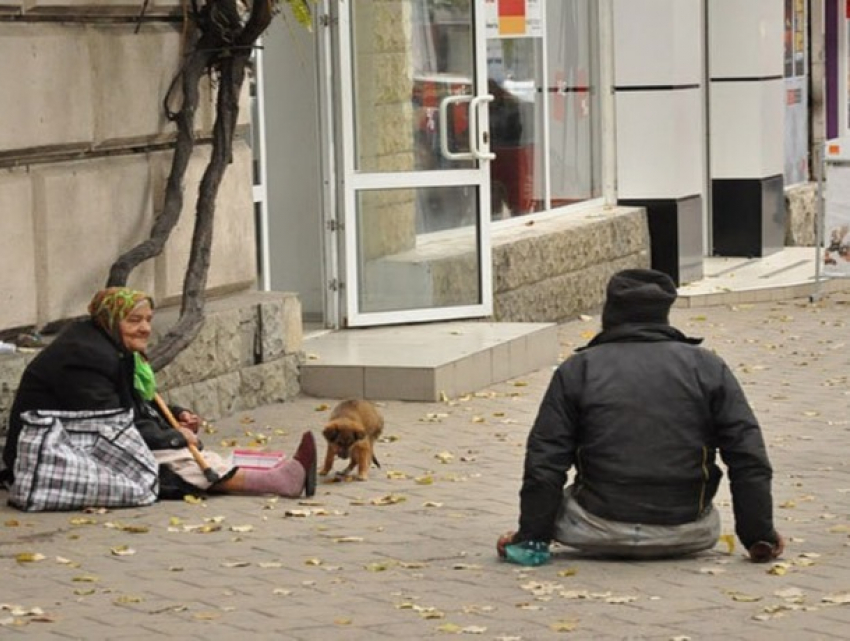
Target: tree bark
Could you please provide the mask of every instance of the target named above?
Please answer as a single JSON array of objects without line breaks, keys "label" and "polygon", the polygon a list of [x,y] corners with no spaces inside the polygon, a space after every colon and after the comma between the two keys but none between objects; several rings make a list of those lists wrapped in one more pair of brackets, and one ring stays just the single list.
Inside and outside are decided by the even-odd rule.
[{"label": "tree bark", "polygon": [[221,64],[217,102],[217,115],[214,127],[213,146],[210,159],[199,188],[194,228],[190,255],[184,281],[180,318],[176,324],[165,334],[150,353],[150,360],[154,369],[161,368],[195,339],[204,322],[205,292],[210,263],[217,195],[225,172],[232,159],[232,143],[239,110],[239,98],[244,81],[245,70],[251,51],[245,55],[239,52]]},{"label": "tree bark", "polygon": [[[168,117],[176,122],[178,134],[166,189],[162,213],[156,218],[149,238],[119,257],[111,267],[106,287],[125,286],[132,271],[141,263],[160,254],[179,218],[183,205],[183,182],[189,161],[194,151],[194,129],[195,115],[199,100],[199,85],[201,78],[207,73],[215,54],[205,48],[191,52],[178,74],[182,95],[181,109]],[[197,42],[202,42],[205,38],[200,38]],[[170,112],[166,104],[166,112]]]},{"label": "tree bark", "polygon": [[216,201],[220,185],[232,156],[232,146],[239,110],[239,100],[253,46],[270,24],[273,17],[273,0],[254,0],[244,25],[238,24],[237,0],[209,0],[201,10],[193,13],[200,36],[195,38],[193,48],[179,74],[181,79],[182,101],[180,110],[172,115],[168,108],[168,95],[165,99],[166,112],[177,124],[178,136],[166,189],[163,210],[155,221],[149,238],[119,257],[110,270],[107,286],[124,286],[132,270],[143,262],[160,254],[178,220],[183,207],[184,176],[194,149],[194,121],[199,98],[198,86],[203,75],[210,70],[218,70],[219,77],[211,157],[201,182],[196,203],[195,223],[190,254],[184,281],[180,318],[149,354],[153,369],[161,369],[194,340],[203,325],[206,287],[210,263]]}]

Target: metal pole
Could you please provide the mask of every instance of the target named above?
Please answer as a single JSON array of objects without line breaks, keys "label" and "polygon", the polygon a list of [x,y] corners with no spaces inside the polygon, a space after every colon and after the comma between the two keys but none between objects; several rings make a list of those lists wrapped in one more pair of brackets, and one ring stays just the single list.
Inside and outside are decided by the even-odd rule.
[{"label": "metal pole", "polygon": [[816,249],[815,256],[815,289],[809,301],[814,302],[821,298],[822,254],[823,232],[825,225],[824,187],[823,186],[826,161],[825,154],[825,142],[821,142],[814,147],[816,158],[815,166],[817,173],[817,205],[815,225],[815,245]]},{"label": "metal pole", "polygon": [[614,9],[612,0],[599,0],[600,64],[600,101],[602,117],[603,202],[605,207],[614,207],[617,203],[616,125],[615,66],[614,23]]}]

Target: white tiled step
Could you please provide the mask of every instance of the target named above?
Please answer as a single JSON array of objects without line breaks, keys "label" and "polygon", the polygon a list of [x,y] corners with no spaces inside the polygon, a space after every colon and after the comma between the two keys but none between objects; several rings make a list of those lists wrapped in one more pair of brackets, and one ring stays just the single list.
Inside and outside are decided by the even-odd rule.
[{"label": "white tiled step", "polygon": [[306,339],[303,345],[308,358],[301,369],[301,388],[304,393],[318,397],[339,398],[353,397],[380,400],[437,401],[444,396],[453,398],[541,368],[557,364],[558,346],[556,325],[551,323],[496,323],[471,321],[354,329],[327,333]]},{"label": "white tiled step", "polygon": [[850,278],[825,278],[821,275],[818,281],[816,271],[817,249],[813,247],[787,247],[777,253],[761,258],[725,257],[709,257],[704,259],[704,278],[699,281],[682,285],[679,289],[678,307],[693,307],[775,301],[809,297],[850,288]]}]

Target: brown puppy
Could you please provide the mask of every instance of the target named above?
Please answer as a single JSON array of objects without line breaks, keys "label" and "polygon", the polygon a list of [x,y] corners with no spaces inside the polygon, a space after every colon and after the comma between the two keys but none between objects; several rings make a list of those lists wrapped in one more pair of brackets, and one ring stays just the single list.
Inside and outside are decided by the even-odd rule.
[{"label": "brown puppy", "polygon": [[319,474],[326,475],[330,472],[336,457],[345,460],[350,458],[349,466],[341,473],[346,476],[357,466],[357,480],[367,480],[371,462],[380,467],[378,461],[374,454],[374,443],[383,430],[383,418],[376,407],[368,401],[351,399],[340,402],[333,410],[329,420],[323,430],[323,435],[327,442],[327,451],[324,464]]}]

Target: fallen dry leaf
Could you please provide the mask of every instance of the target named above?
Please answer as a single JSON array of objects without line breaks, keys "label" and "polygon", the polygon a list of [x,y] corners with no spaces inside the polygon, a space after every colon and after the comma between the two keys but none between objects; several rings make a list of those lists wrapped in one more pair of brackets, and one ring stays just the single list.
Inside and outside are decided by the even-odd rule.
[{"label": "fallen dry leaf", "polygon": [[576,630],[578,626],[578,620],[562,620],[554,623],[550,625],[550,629],[555,632],[572,632]]},{"label": "fallen dry leaf", "polygon": [[735,536],[732,534],[724,534],[719,537],[719,542],[726,544],[727,548],[727,554],[731,555],[734,551],[735,547]]},{"label": "fallen dry leaf", "polygon": [[111,548],[111,554],[115,556],[128,556],[136,554],[136,550],[125,545],[122,545]]},{"label": "fallen dry leaf", "polygon": [[826,603],[835,604],[841,605],[850,604],[850,592],[843,592],[845,593],[840,593],[825,595],[821,600]]},{"label": "fallen dry leaf", "polygon": [[631,603],[637,600],[638,598],[637,596],[627,595],[620,596],[614,596],[608,597],[604,599],[606,603],[613,604],[626,604]]},{"label": "fallen dry leaf", "polygon": [[391,505],[399,503],[406,501],[406,497],[396,494],[389,494],[382,497],[376,498],[371,500],[370,502],[372,505],[381,506]]},{"label": "fallen dry leaf", "polygon": [[113,602],[118,605],[123,605],[135,603],[140,603],[144,600],[142,597],[130,595],[123,595],[116,598]]},{"label": "fallen dry leaf", "polygon": [[221,617],[221,613],[215,612],[198,612],[193,615],[193,618],[197,620],[213,620],[217,619]]},{"label": "fallen dry leaf", "polygon": [[735,591],[727,591],[726,594],[731,597],[734,601],[741,602],[757,602],[763,599],[759,596],[749,595],[741,592]]}]

